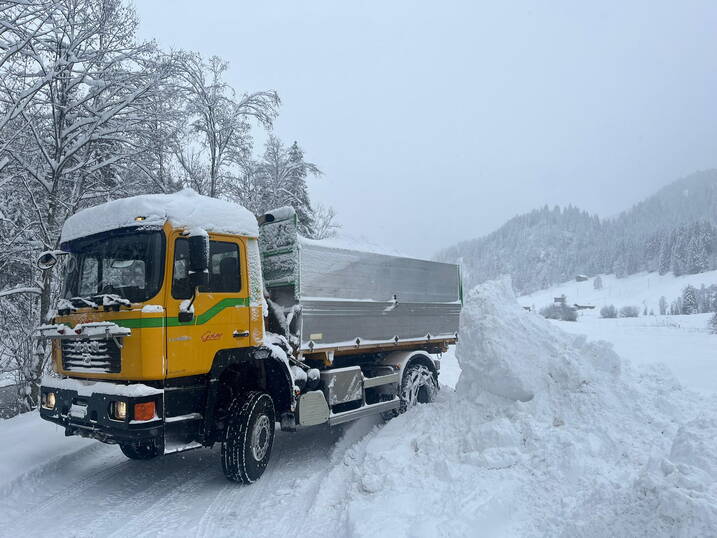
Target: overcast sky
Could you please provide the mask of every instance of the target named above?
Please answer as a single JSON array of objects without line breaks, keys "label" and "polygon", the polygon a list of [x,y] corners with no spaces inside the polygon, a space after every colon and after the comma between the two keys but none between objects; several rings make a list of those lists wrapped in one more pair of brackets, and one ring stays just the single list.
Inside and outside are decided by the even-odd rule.
[{"label": "overcast sky", "polygon": [[314,200],[334,206],[345,232],[415,254],[427,255],[451,243],[489,233],[515,214],[546,204],[572,204],[604,216],[616,214],[666,184],[695,170],[717,167],[717,2],[470,2],[337,1],[135,0],[142,38],[156,38],[163,47],[188,49],[230,60],[229,81],[239,90],[277,89],[284,103],[275,130],[287,143],[298,139],[308,157],[326,173],[310,184]]}]

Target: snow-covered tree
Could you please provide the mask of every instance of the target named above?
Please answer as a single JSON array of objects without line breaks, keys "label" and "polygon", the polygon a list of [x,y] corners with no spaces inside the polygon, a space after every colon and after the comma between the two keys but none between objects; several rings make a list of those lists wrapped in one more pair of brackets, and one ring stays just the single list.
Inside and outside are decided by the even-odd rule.
[{"label": "snow-covered tree", "polygon": [[[39,272],[34,263],[40,251],[58,248],[59,233],[67,217],[81,208],[115,198],[147,192],[170,192],[187,185],[214,196],[232,196],[227,186],[253,184],[254,191],[243,191],[245,197],[253,196],[252,210],[259,210],[265,188],[258,163],[251,158],[253,125],[269,128],[276,116],[280,101],[275,91],[237,92],[224,81],[226,63],[215,57],[205,62],[199,55],[185,52],[164,53],[153,43],[140,42],[135,36],[138,22],[133,8],[124,0],[13,0],[0,4],[0,243],[0,372],[10,369],[19,375],[22,406],[27,409],[37,404],[38,381],[48,363],[47,348],[32,348],[30,336],[37,324],[46,321],[59,286],[54,271]],[[285,187],[311,209],[307,191],[296,188],[308,174],[314,173],[315,165],[305,162],[304,176],[288,176]],[[297,144],[294,158],[304,163]]]},{"label": "snow-covered tree", "polygon": [[313,239],[324,239],[334,237],[341,227],[336,221],[336,214],[333,208],[325,206],[321,204],[315,204],[313,210],[313,220],[314,218],[313,235]]},{"label": "snow-covered tree", "polygon": [[[187,183],[199,192],[215,197],[227,191],[226,184],[232,176],[228,169],[231,165],[240,163],[249,159],[252,146],[250,134],[251,119],[270,129],[277,115],[280,102],[277,92],[272,90],[241,94],[237,96],[235,91],[223,78],[229,64],[214,55],[206,62],[196,53],[185,53],[179,60],[178,78],[187,100],[187,112],[191,128],[186,134],[187,138],[177,150],[177,157],[184,172]],[[199,152],[194,148],[195,144],[202,148]]]},{"label": "snow-covered tree", "polygon": [[603,288],[603,283],[602,279],[600,275],[599,275],[594,278],[593,282],[593,286],[595,290],[602,290]]},{"label": "snow-covered tree", "polygon": [[308,237],[314,237],[314,214],[309,200],[306,179],[309,175],[318,176],[321,172],[316,165],[304,159],[303,152],[295,141],[290,148],[286,148],[278,137],[271,135],[266,142],[264,154],[256,169],[256,179],[261,185],[261,200],[262,211],[286,205],[292,206],[297,212],[300,233]]},{"label": "snow-covered tree", "polygon": [[[137,22],[134,12],[119,0],[74,0],[70,2],[44,2],[38,5],[42,11],[25,44],[6,56],[0,79],[0,106],[4,112],[3,144],[0,148],[0,160],[6,163],[7,185],[14,189],[19,202],[29,209],[32,216],[23,234],[35,247],[34,251],[56,248],[60,229],[65,219],[80,207],[133,191],[136,187],[129,178],[120,173],[122,165],[145,150],[131,143],[141,129],[143,111],[153,93],[169,72],[156,60],[154,44],[136,43],[134,38]],[[53,274],[47,270],[34,284],[40,293],[39,315],[44,320],[49,311],[53,292]],[[47,354],[38,353],[33,367],[27,371],[37,382],[45,366]],[[27,258],[27,276],[36,275],[31,263],[32,255]],[[36,383],[29,399],[31,403],[36,399]]]},{"label": "snow-covered tree", "polygon": [[289,170],[285,189],[294,201],[291,205],[295,207],[299,224],[305,234],[310,237],[314,236],[315,232],[315,227],[314,212],[311,206],[308,193],[308,187],[306,181],[308,174],[321,175],[320,170],[315,165],[304,160],[304,153],[295,140],[288,150],[288,162]]},{"label": "snow-covered tree", "polygon": [[697,291],[695,287],[691,285],[687,285],[683,290],[681,300],[681,313],[689,315],[697,313],[699,310],[697,295]]},{"label": "snow-covered tree", "polygon": [[672,244],[671,235],[666,233],[661,234],[660,247],[658,258],[658,271],[661,276],[671,271],[672,261]]}]

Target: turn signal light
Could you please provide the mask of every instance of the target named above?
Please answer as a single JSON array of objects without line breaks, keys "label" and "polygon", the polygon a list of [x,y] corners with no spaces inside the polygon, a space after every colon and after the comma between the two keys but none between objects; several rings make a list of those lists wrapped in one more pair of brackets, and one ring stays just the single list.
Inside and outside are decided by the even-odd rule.
[{"label": "turn signal light", "polygon": [[144,403],[138,403],[134,405],[134,420],[141,421],[145,421],[152,420],[155,416],[155,402],[146,402]]}]

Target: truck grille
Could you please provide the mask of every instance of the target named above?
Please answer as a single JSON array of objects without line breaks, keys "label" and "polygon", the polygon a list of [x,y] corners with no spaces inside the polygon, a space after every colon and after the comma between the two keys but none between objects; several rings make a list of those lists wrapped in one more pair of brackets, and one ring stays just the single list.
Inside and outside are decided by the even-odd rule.
[{"label": "truck grille", "polygon": [[64,369],[69,370],[102,373],[119,373],[121,369],[121,360],[120,349],[117,345],[114,340],[80,339],[78,340],[64,340],[62,343],[62,360]]}]

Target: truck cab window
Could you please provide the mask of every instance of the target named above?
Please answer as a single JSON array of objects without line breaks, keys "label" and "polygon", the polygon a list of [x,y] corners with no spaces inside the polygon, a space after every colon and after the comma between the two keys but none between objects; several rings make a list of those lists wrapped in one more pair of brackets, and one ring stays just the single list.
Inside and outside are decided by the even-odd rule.
[{"label": "truck cab window", "polygon": [[175,299],[189,299],[192,295],[191,284],[189,278],[189,245],[187,239],[177,239],[175,243],[173,268],[172,295]]},{"label": "truck cab window", "polygon": [[207,286],[201,287],[199,291],[204,292],[238,292],[241,288],[239,257],[238,244],[230,242],[210,241],[209,272],[209,282]]},{"label": "truck cab window", "polygon": [[[209,285],[198,288],[200,292],[219,292],[224,293],[241,291],[241,283],[238,245],[232,242],[210,241],[209,270]],[[175,245],[172,292],[172,296],[176,299],[189,299],[192,294],[188,271],[189,265],[189,247],[187,239],[178,238]]]}]

